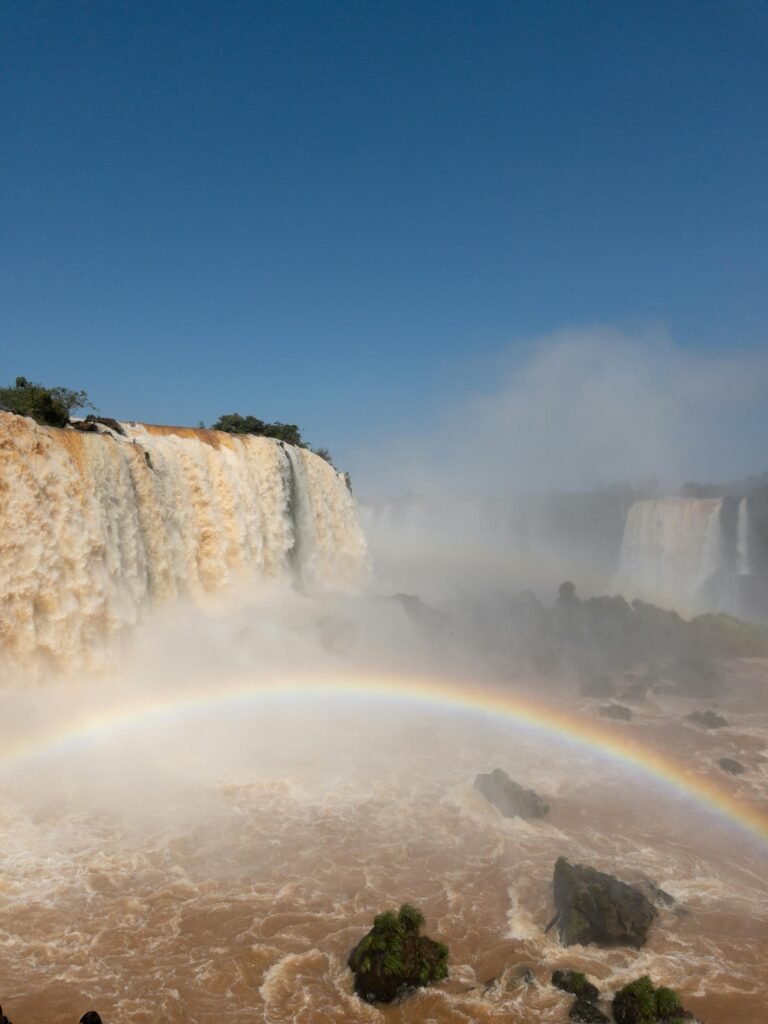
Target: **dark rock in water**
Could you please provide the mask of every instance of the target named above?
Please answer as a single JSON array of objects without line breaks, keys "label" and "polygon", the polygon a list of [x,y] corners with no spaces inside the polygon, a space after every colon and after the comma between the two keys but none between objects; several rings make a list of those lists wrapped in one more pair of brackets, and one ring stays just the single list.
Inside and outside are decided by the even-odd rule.
[{"label": "dark rock in water", "polygon": [[98,428],[96,423],[85,420],[75,420],[70,422],[70,426],[74,429],[83,432],[91,432],[98,433]]},{"label": "dark rock in water", "polygon": [[102,1024],[100,1016],[96,1011],[92,1010],[87,1012],[80,1018],[80,1024]]},{"label": "dark rock in water", "polygon": [[667,907],[673,906],[676,902],[674,897],[650,880],[646,879],[636,884],[636,888],[645,894],[649,900],[658,906]]},{"label": "dark rock in water", "polygon": [[596,1001],[599,997],[599,991],[597,987],[588,981],[582,972],[567,969],[565,970],[557,970],[552,974],[551,983],[556,987],[564,991],[590,1001]]},{"label": "dark rock in water", "polygon": [[727,720],[712,710],[708,710],[704,712],[697,711],[685,716],[687,720],[707,728],[712,729],[728,726]]},{"label": "dark rock in water", "polygon": [[561,856],[555,863],[553,882],[556,914],[549,926],[557,925],[561,943],[566,946],[578,943],[611,946],[626,945],[639,949],[646,941],[648,929],[658,911],[641,891],[589,866],[571,864]]},{"label": "dark rock in water", "polygon": [[685,1018],[690,1019],[684,1010],[675,991],[665,987],[655,988],[649,976],[643,976],[623,987],[614,997],[612,1004],[613,1013],[616,1024],[671,1024]]},{"label": "dark rock in water", "polygon": [[126,436],[126,432],[120,423],[115,419],[108,417],[97,416],[92,413],[85,417],[87,422],[97,423],[106,426],[111,430],[123,436]]},{"label": "dark rock in water", "polygon": [[[0,1007],[0,1024],[10,1024],[10,1022],[7,1017],[3,1014],[2,1007]],[[1,411],[7,411],[5,410],[0,410]]]},{"label": "dark rock in water", "polygon": [[574,1003],[569,1013],[570,1019],[578,1024],[610,1024],[608,1017],[598,1009],[592,1001],[584,997],[578,997]]},{"label": "dark rock in water", "polygon": [[719,759],[718,763],[722,770],[731,775],[737,775],[744,774],[746,770],[742,764],[736,760],[725,757]]},{"label": "dark rock in water", "polygon": [[616,704],[612,704],[599,707],[599,713],[604,717],[620,720],[627,721],[631,720],[632,716],[631,709],[622,705]]},{"label": "dark rock in water", "polygon": [[425,919],[419,910],[408,904],[403,904],[397,914],[389,911],[376,915],[372,930],[350,951],[348,965],[354,974],[355,992],[369,1003],[401,1001],[416,989],[444,979],[448,974],[448,947],[419,933]]},{"label": "dark rock in water", "polygon": [[549,812],[549,805],[532,790],[527,790],[514,781],[502,769],[495,769],[491,774],[478,774],[474,783],[475,788],[506,817],[541,818]]}]

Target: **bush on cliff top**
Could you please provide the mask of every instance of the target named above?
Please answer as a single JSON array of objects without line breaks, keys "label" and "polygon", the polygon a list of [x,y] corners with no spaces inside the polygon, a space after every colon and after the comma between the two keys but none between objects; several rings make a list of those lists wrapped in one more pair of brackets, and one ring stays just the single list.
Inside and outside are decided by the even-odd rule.
[{"label": "bush on cliff top", "polygon": [[85,390],[76,391],[62,387],[48,388],[41,384],[28,381],[25,377],[17,377],[14,386],[0,387],[0,404],[15,414],[30,417],[40,424],[59,427],[68,425],[72,412],[92,405]]},{"label": "bush on cliff top", "polygon": [[[299,427],[295,424],[288,424],[277,421],[269,423],[251,415],[243,416],[237,413],[223,415],[212,425],[212,429],[234,434],[270,437],[298,447],[307,448],[311,447],[303,440]],[[309,449],[333,466],[330,453],[325,447]]]}]

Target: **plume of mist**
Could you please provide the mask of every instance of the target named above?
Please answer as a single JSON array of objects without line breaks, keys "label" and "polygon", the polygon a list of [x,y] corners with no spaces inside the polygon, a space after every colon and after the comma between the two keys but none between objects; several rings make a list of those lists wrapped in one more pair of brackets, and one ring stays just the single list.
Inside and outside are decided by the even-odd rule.
[{"label": "plume of mist", "polygon": [[577,572],[590,590],[606,584],[614,567],[585,544],[577,551],[566,534],[540,525],[534,538],[528,528],[523,546],[502,501],[513,496],[626,489],[633,485],[665,491],[687,480],[726,481],[766,467],[762,439],[768,426],[768,358],[761,352],[734,349],[718,353],[676,345],[659,330],[630,334],[611,327],[565,331],[513,347],[487,369],[493,384],[481,393],[467,393],[462,400],[443,403],[427,436],[389,438],[352,459],[352,474],[364,508],[366,528],[380,572],[393,584],[443,594],[456,585],[499,583],[517,579],[521,586],[554,585],[558,577]]},{"label": "plume of mist", "polygon": [[487,368],[494,386],[437,410],[433,429],[424,437],[391,437],[371,450],[355,452],[351,467],[358,492],[370,497],[392,497],[399,494],[492,495],[581,490],[622,481],[636,482],[652,479],[668,484],[688,479],[723,480],[760,468],[765,457],[757,427],[768,419],[768,360],[764,353],[734,348],[724,353],[677,346],[658,330],[633,335],[606,327],[564,331],[511,348]]}]

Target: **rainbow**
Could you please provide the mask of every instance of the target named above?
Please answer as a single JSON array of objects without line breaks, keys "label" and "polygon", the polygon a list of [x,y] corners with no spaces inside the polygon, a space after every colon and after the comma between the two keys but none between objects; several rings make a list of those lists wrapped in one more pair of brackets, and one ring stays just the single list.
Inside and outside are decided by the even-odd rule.
[{"label": "rainbow", "polygon": [[704,777],[670,756],[637,741],[627,727],[607,725],[585,715],[562,711],[508,689],[441,679],[373,676],[368,673],[346,678],[340,675],[239,681],[213,689],[191,690],[112,706],[58,724],[55,728],[5,742],[0,751],[0,773],[18,769],[38,757],[60,755],[82,746],[140,726],[223,711],[243,709],[266,702],[288,703],[316,698],[328,702],[389,704],[435,711],[455,711],[488,718],[540,733],[547,738],[568,742],[596,756],[622,764],[717,815],[724,822],[768,844],[768,809],[740,800],[718,780]]}]

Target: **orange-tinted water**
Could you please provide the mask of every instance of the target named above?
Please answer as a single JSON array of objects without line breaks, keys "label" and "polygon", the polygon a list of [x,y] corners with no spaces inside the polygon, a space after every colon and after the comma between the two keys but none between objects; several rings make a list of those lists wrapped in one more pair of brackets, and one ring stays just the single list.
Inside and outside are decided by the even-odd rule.
[{"label": "orange-tinted water", "polygon": [[[0,1002],[14,1024],[73,1024],[87,1008],[98,1008],[106,1024],[168,1021],[377,1022],[565,1022],[572,999],[547,984],[557,966],[585,969],[607,994],[641,973],[679,989],[686,1005],[710,1024],[764,1024],[768,1002],[768,878],[766,846],[656,783],[566,744],[544,744],[522,729],[456,714],[345,708],[315,702],[288,711],[216,718],[132,735],[6,772],[0,778],[3,866],[0,882]],[[632,723],[615,722],[615,728],[673,748],[696,772],[718,772],[717,757],[736,756],[749,770],[733,788],[765,801],[768,694],[765,662],[735,665],[734,688],[718,705],[732,725],[711,733],[681,721],[697,704],[664,696],[638,706]],[[551,879],[554,860],[562,854],[630,881],[650,877],[677,898],[675,907],[661,912],[642,951],[563,948],[543,929],[552,916]],[[452,974],[448,981],[393,1008],[369,1007],[354,996],[345,957],[378,911],[408,899],[427,915],[427,932],[449,943]],[[551,815],[541,823],[504,820],[471,787],[476,772],[498,766],[551,801]],[[596,714],[595,703],[554,693],[555,704]],[[526,965],[536,974],[532,985],[517,978]]]}]

